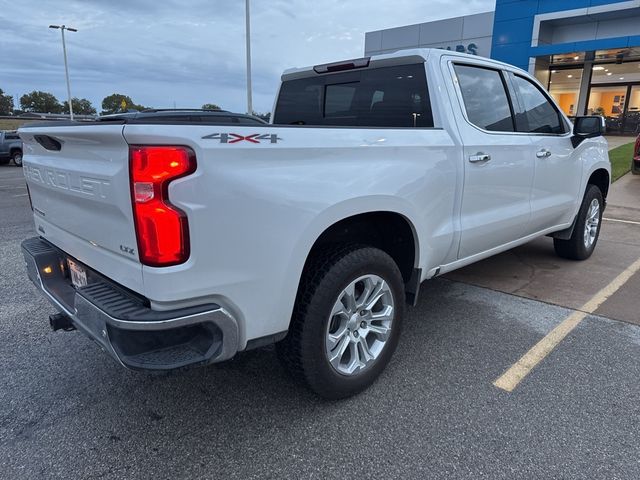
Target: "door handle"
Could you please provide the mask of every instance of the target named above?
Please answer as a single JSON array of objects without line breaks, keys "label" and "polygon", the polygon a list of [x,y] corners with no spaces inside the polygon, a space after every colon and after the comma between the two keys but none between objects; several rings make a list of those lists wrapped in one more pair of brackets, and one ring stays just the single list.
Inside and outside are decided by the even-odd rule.
[{"label": "door handle", "polygon": [[546,158],[551,156],[553,154],[548,150],[543,148],[536,153],[537,158]]},{"label": "door handle", "polygon": [[491,160],[491,156],[487,154],[481,153],[483,152],[479,152],[475,155],[471,155],[469,158],[469,162],[473,163],[486,162],[490,161]]}]

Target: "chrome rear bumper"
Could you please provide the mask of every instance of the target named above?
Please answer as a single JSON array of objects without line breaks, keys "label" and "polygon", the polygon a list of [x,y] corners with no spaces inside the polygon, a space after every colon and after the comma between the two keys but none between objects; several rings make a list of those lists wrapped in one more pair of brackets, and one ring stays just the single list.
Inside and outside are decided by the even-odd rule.
[{"label": "chrome rear bumper", "polygon": [[237,321],[225,310],[216,303],[170,311],[155,311],[150,309],[146,300],[85,266],[91,282],[85,287],[75,288],[69,279],[66,270],[67,254],[42,238],[34,237],[23,241],[21,246],[29,277],[34,284],[59,311],[69,317],[76,328],[85,334],[125,367],[138,370],[166,370],[223,361],[235,356],[238,346],[238,332]]}]

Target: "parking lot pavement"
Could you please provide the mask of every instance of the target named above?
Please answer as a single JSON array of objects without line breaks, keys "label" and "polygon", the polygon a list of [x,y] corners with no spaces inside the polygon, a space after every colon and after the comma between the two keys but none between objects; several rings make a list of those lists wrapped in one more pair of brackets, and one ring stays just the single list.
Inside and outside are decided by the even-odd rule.
[{"label": "parking lot pavement", "polygon": [[[47,316],[53,310],[27,281],[19,251],[20,240],[33,234],[27,198],[0,197],[2,290],[0,312],[2,339],[0,346],[0,476],[7,478],[473,478],[640,478],[639,423],[640,327],[589,314],[510,394],[496,387],[492,383],[527,350],[573,312],[567,308],[441,278],[424,284],[419,305],[409,311],[399,348],[390,366],[374,386],[355,398],[337,402],[323,402],[289,381],[270,347],[245,353],[224,364],[168,374],[152,375],[123,370],[78,332],[56,333],[48,331]],[[0,187],[19,173],[18,169],[0,168]],[[615,260],[621,266],[626,257]]]},{"label": "parking lot pavement", "polygon": [[607,199],[606,217],[631,221],[640,222],[640,176],[631,174],[627,174],[615,182]]},{"label": "parking lot pavement", "polygon": [[[593,255],[587,262],[578,262],[562,259],[555,255],[552,239],[545,237],[448,274],[449,279],[567,307],[577,309],[606,285],[620,272],[640,257],[640,176],[627,175],[611,186],[598,245]],[[631,298],[637,294],[640,283],[640,274],[636,274],[627,284],[596,312],[618,320],[640,324],[640,314]]]}]

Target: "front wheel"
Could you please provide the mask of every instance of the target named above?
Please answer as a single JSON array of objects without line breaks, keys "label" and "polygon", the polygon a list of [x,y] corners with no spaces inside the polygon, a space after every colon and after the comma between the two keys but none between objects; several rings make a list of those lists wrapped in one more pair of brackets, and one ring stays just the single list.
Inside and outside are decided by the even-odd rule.
[{"label": "front wheel", "polygon": [[567,240],[554,239],[554,247],[557,255],[564,258],[576,260],[584,260],[590,257],[594,250],[598,240],[601,226],[604,202],[601,190],[596,185],[588,185],[576,222],[571,238]]},{"label": "front wheel", "polygon": [[348,397],[362,391],[373,383],[388,363],[398,343],[404,311],[404,293],[403,280],[397,265],[389,255],[377,248],[352,246],[319,254],[304,271],[288,335],[277,347],[279,358],[293,375],[322,397],[333,399]]},{"label": "front wheel", "polygon": [[18,151],[17,151],[12,154],[12,159],[15,165],[21,167],[22,165],[22,160],[23,156],[22,152]]}]

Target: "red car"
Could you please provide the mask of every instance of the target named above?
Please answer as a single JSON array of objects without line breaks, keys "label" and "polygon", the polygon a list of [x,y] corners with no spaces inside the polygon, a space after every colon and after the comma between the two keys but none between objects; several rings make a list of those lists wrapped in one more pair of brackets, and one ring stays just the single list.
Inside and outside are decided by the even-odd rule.
[{"label": "red car", "polygon": [[633,174],[640,175],[640,135],[639,135],[636,140],[631,167],[631,170]]}]

